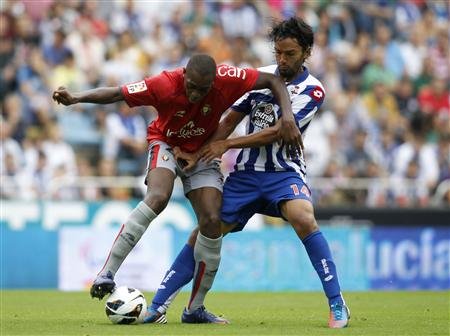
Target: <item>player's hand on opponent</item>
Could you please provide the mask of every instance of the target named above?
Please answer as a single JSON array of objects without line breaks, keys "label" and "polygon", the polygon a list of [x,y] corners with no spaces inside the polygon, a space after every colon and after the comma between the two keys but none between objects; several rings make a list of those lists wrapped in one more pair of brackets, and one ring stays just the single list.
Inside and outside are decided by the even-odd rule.
[{"label": "player's hand on opponent", "polygon": [[76,98],[70,94],[68,90],[64,87],[59,87],[58,89],[54,91],[52,96],[53,100],[59,104],[61,103],[62,104],[66,106],[70,105],[75,104],[78,102]]},{"label": "player's hand on opponent", "polygon": [[183,171],[187,171],[192,169],[196,164],[198,161],[199,157],[197,154],[193,153],[187,153],[183,151],[177,146],[173,148],[173,153],[175,158],[182,169]]},{"label": "player's hand on opponent", "polygon": [[227,143],[226,140],[218,140],[203,146],[200,150],[200,158],[204,161],[208,163],[217,158],[221,158],[221,157],[228,149]]},{"label": "player's hand on opponent", "polygon": [[304,147],[301,134],[298,128],[294,118],[286,120],[282,117],[281,122],[282,124],[278,131],[279,138],[282,138],[286,146],[286,152],[288,157],[295,158],[299,156],[303,151]]}]

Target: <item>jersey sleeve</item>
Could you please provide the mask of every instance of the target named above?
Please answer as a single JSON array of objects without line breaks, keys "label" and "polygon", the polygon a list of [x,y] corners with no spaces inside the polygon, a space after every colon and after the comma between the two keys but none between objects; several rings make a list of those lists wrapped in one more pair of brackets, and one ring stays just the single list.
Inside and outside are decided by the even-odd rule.
[{"label": "jersey sleeve", "polygon": [[159,101],[171,91],[173,84],[170,76],[164,72],[154,77],[149,77],[137,82],[126,84],[121,87],[122,92],[125,101],[130,107],[139,106],[157,105]]},{"label": "jersey sleeve", "polygon": [[292,104],[292,109],[295,116],[296,121],[301,131],[303,131],[308,125],[318,110],[321,106],[323,102],[325,97],[325,93],[322,87],[318,85],[312,85],[306,87],[304,91],[294,97],[291,96]]},{"label": "jersey sleeve", "polygon": [[251,92],[247,92],[234,103],[231,108],[236,111],[245,114],[250,114],[251,110]]}]

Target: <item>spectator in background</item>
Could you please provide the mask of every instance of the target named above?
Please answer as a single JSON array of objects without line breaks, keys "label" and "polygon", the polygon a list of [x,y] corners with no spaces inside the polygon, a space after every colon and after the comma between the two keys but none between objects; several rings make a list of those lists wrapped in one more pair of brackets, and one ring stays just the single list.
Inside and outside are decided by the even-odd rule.
[{"label": "spectator in background", "polygon": [[400,114],[395,97],[389,90],[389,89],[385,83],[377,80],[372,86],[372,90],[366,93],[363,97],[364,106],[367,110],[370,117],[379,127],[383,126],[387,126],[393,129],[402,129],[406,127],[404,122],[405,120]]},{"label": "spectator in background", "polygon": [[24,164],[24,160],[23,151],[19,143],[11,137],[12,132],[12,128],[10,124],[3,120],[0,120],[0,176],[16,176],[22,168]]},{"label": "spectator in background", "polygon": [[20,176],[21,194],[23,199],[29,200],[44,199],[50,199],[51,183],[52,177],[49,165],[45,154],[42,150],[36,149],[36,161],[34,166],[28,167],[23,172]]},{"label": "spectator in background", "polygon": [[446,115],[450,115],[450,93],[448,85],[445,80],[441,78],[435,77],[432,81],[429,86],[425,86],[419,91],[418,96],[418,100],[421,111],[426,114],[432,114],[437,115],[441,114]]},{"label": "spectator in background", "polygon": [[[395,155],[394,164],[393,183],[396,200],[396,204],[400,206],[413,206],[417,204],[424,206],[428,204],[430,195],[436,186],[439,176],[439,166],[436,148],[434,144],[426,143],[425,139],[425,135],[429,127],[430,118],[417,113],[410,122],[411,130],[408,135],[406,142],[400,145],[396,151]],[[401,180],[405,178],[415,180],[416,184],[412,190],[408,190],[403,186],[408,185]]]},{"label": "spectator in background", "polygon": [[330,57],[330,51],[328,47],[328,37],[326,31],[320,30],[315,33],[315,39],[313,47],[312,54],[314,57],[309,59],[307,63],[312,72],[317,76],[317,78],[321,80],[325,74],[325,64],[328,57]]},{"label": "spectator in background", "polygon": [[423,61],[421,73],[415,78],[413,83],[414,85],[414,94],[417,95],[420,90],[425,86],[429,85],[434,78],[434,74],[433,65],[432,61],[430,57],[426,57]]},{"label": "spectator in background", "polygon": [[252,1],[237,0],[233,0],[228,3],[224,3],[220,11],[220,20],[226,36],[229,38],[242,37],[249,40],[259,33],[261,21],[260,14]]},{"label": "spectator in background", "polygon": [[77,24],[75,29],[70,32],[67,37],[67,46],[72,50],[77,68],[86,73],[91,73],[89,72],[97,73],[103,64],[105,56],[105,45],[101,39],[92,31],[91,23],[87,20],[80,20]]},{"label": "spectator in background", "polygon": [[45,155],[49,171],[52,177],[56,175],[66,178],[73,182],[77,174],[75,153],[72,147],[63,140],[60,128],[57,123],[51,123],[46,126],[45,134],[49,137],[43,140],[41,149]]},{"label": "spectator in background", "polygon": [[110,16],[108,21],[110,30],[116,35],[120,35],[127,30],[130,30],[135,36],[139,36],[147,32],[149,23],[146,22],[146,18],[143,14],[136,6],[134,0],[127,0],[123,3],[123,7],[116,7],[115,10],[111,11]]},{"label": "spectator in background", "polygon": [[384,179],[381,181],[377,178],[385,178],[389,175],[382,174],[387,170],[383,169],[383,165],[380,165],[373,161],[368,163],[367,170],[367,177],[370,178],[368,187],[367,188],[367,195],[362,195],[365,197],[359,201],[361,201],[363,205],[370,207],[385,207],[389,205],[389,198],[388,187],[387,183],[383,183]]},{"label": "spectator in background", "polygon": [[117,162],[117,173],[120,175],[129,175],[136,176],[142,173],[145,162],[147,141],[146,140],[146,123],[142,116],[138,115],[136,109],[129,108],[125,102],[120,102],[118,108],[118,112],[111,113],[106,118],[106,131],[105,140],[103,144],[102,154],[103,158]]},{"label": "spectator in background", "polygon": [[366,65],[363,69],[362,78],[362,88],[366,91],[371,89],[375,82],[380,82],[389,87],[394,87],[396,79],[394,74],[390,70],[385,68],[384,64],[385,54],[385,49],[380,46],[373,48],[370,63]]},{"label": "spectator in background", "polygon": [[228,62],[231,58],[232,53],[232,49],[224,33],[223,27],[219,23],[215,23],[212,27],[211,33],[201,38],[200,37],[198,48],[199,46],[199,51],[209,54],[215,59],[217,63],[221,63]]},{"label": "spectator in background", "polygon": [[[93,165],[89,161],[87,158],[78,155],[77,160],[77,166],[78,176],[81,178],[94,178],[99,175],[94,169]],[[102,197],[100,188],[94,184],[88,184],[90,185],[80,186],[77,191],[80,198],[87,201],[99,201]]]},{"label": "spectator in background", "polygon": [[66,35],[62,29],[58,29],[60,30],[55,31],[53,35],[53,39],[52,44],[44,45],[42,52],[44,59],[49,66],[53,67],[61,64],[65,61],[68,54],[71,53],[70,49],[65,45],[65,41]]},{"label": "spectator in background", "polygon": [[52,75],[50,80],[50,84],[54,87],[60,84],[65,86],[73,90],[81,90],[87,86],[87,79],[85,73],[81,69],[77,67],[73,53],[69,50],[65,55],[62,63],[52,68]]},{"label": "spectator in background", "polygon": [[389,175],[393,174],[393,165],[396,153],[396,149],[398,145],[395,139],[395,135],[391,129],[387,126],[383,126],[380,130],[379,139],[376,143],[376,145],[373,149],[371,155],[374,159],[374,162],[379,166],[378,171],[380,172],[380,176]]},{"label": "spectator in background", "polygon": [[394,90],[394,96],[401,116],[407,119],[411,119],[414,113],[419,109],[419,105],[417,99],[414,94],[414,89],[412,80],[408,77],[404,76],[398,81],[396,86]]},{"label": "spectator in background", "polygon": [[386,1],[380,0],[368,0],[363,2],[351,2],[347,5],[350,7],[354,17],[356,26],[358,31],[363,31],[368,33],[372,35],[374,31],[374,28],[377,22],[380,22],[388,25],[392,23],[393,16],[394,14],[393,9]]},{"label": "spectator in background", "polygon": [[450,181],[450,130],[448,130],[448,133],[444,133],[440,135],[438,142],[437,149],[437,155],[439,167],[439,176],[438,183],[445,181]]},{"label": "spectator in background", "polygon": [[23,116],[23,106],[21,98],[18,94],[8,94],[5,98],[3,102],[3,107],[1,115],[2,122],[9,125],[10,131],[9,136],[20,142],[24,138],[26,130],[28,126],[27,122]]},{"label": "spectator in background", "polygon": [[374,161],[370,152],[367,148],[367,134],[366,130],[362,129],[358,129],[354,134],[353,141],[349,148],[345,154],[345,157],[347,165],[346,172],[346,176],[350,177],[355,178],[367,177],[368,169],[369,164]]},{"label": "spectator in background", "polygon": [[361,74],[366,65],[370,63],[372,55],[370,51],[370,47],[371,41],[370,36],[366,33],[362,32],[358,34],[356,42],[351,49],[344,53],[341,60],[344,65],[342,68],[342,74],[343,84],[347,89],[354,83],[361,81]]},{"label": "spectator in background", "polygon": [[429,52],[429,55],[432,61],[433,68],[434,72],[434,76],[445,81],[450,79],[450,66],[449,61],[450,57],[449,32],[448,26],[447,28],[440,29],[437,33],[436,40],[433,44]]},{"label": "spectator in background", "polygon": [[412,26],[421,19],[422,14],[421,13],[418,4],[413,1],[407,0],[398,0],[395,6],[394,12],[395,18],[395,27],[396,31],[401,38],[405,38],[411,30]]},{"label": "spectator in background", "polygon": [[403,61],[405,65],[405,71],[406,75],[412,79],[417,78],[421,74],[423,67],[423,63],[428,51],[426,43],[426,35],[424,31],[422,31],[419,25],[415,24],[409,31],[406,40],[402,42],[399,46]]}]

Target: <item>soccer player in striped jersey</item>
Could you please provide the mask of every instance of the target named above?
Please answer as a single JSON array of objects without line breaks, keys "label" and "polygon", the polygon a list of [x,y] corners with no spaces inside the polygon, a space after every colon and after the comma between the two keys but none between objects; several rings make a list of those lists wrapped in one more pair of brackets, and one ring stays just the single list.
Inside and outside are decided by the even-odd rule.
[{"label": "soccer player in striped jersey", "polygon": [[[223,191],[223,202],[221,211],[222,229],[223,234],[242,230],[250,218],[256,213],[285,218],[291,225],[305,247],[311,261],[322,283],[330,307],[329,328],[341,328],[347,326],[350,315],[341,293],[336,268],[327,241],[320,231],[314,215],[310,190],[307,184],[305,163],[302,151],[294,151],[287,149],[284,143],[280,142],[280,107],[269,89],[248,92],[235,103],[208,144],[204,146],[198,155],[187,154],[176,148],[175,156],[188,162],[187,170],[200,158],[207,162],[219,157],[230,148],[243,148],[236,160],[234,170],[226,180]],[[310,56],[314,38],[312,28],[299,18],[291,18],[274,26],[270,35],[274,43],[277,64],[260,69],[260,71],[276,74],[284,79],[291,99],[292,108],[298,127],[303,135],[314,116],[322,104],[325,96],[323,87],[319,80],[310,74],[303,63]],[[163,286],[156,294],[150,311],[157,316],[164,313],[176,293],[168,276],[163,281]],[[184,266],[189,264],[190,254],[183,250],[167,274],[181,273],[187,276],[192,273]],[[245,116],[249,116],[246,135],[241,137],[226,139]],[[195,237],[194,233],[185,248],[189,248]]]}]

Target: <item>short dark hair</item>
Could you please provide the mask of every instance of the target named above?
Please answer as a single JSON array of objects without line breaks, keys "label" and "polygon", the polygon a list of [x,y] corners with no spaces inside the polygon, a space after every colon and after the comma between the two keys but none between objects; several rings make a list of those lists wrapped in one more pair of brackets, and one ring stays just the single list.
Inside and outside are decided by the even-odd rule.
[{"label": "short dark hair", "polygon": [[214,59],[210,56],[206,54],[195,54],[190,58],[186,67],[187,72],[188,71],[194,71],[200,75],[203,76],[211,76],[211,75],[215,76],[216,70],[216,63]]},{"label": "short dark hair", "polygon": [[314,34],[311,26],[306,23],[305,21],[300,18],[296,17],[292,17],[288,19],[280,22],[274,22],[273,26],[269,33],[269,38],[274,42],[287,38],[292,38],[296,39],[298,43],[303,49],[305,51],[313,47],[314,39]]}]

